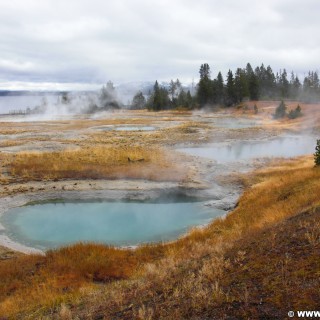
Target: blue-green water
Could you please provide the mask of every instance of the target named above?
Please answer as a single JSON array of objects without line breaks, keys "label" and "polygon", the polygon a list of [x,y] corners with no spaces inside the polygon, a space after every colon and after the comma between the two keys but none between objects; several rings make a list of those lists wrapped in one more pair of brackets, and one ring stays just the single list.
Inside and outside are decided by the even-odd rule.
[{"label": "blue-green water", "polygon": [[314,152],[316,143],[316,138],[311,136],[283,136],[275,139],[264,141],[252,141],[254,142],[238,141],[228,145],[221,145],[217,144],[213,145],[206,145],[202,147],[192,147],[180,148],[178,150],[191,155],[213,159],[220,163],[231,162],[235,162],[241,160],[250,160],[255,158],[270,157],[284,157],[288,158],[307,154],[311,154]]},{"label": "blue-green water", "polygon": [[13,209],[2,217],[1,222],[5,227],[10,238],[21,243],[41,249],[46,249],[83,241],[96,242],[120,246],[127,245],[136,245],[141,243],[173,240],[187,231],[190,227],[209,223],[212,219],[225,213],[221,210],[209,208],[198,202],[151,203],[137,202],[82,202],[78,203],[51,203],[31,205]]}]

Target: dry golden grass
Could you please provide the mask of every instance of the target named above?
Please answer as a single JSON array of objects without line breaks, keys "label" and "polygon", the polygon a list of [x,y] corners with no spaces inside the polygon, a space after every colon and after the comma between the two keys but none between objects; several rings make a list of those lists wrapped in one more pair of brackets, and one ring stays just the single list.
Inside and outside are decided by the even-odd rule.
[{"label": "dry golden grass", "polygon": [[10,174],[16,178],[20,178],[26,181],[33,180],[75,179],[109,179],[124,178],[145,179],[161,181],[170,180],[180,180],[182,177],[182,170],[175,167],[160,148],[148,148],[124,146],[120,147],[115,147],[99,145],[92,147],[88,147],[80,149],[55,152],[42,153],[38,152],[24,152],[18,153],[10,164]]},{"label": "dry golden grass", "polygon": [[[2,126],[0,130],[0,134],[3,135],[9,135],[18,134],[29,133],[33,131],[26,129],[20,129],[16,128],[17,126],[14,122],[14,124],[11,123],[8,128],[6,128]],[[13,126],[14,128],[9,128]],[[7,122],[6,125],[8,126]]]},{"label": "dry golden grass", "polygon": [[3,140],[5,141],[0,141],[0,148],[10,147],[12,146],[16,146],[24,144],[24,142],[23,141],[13,140]]},{"label": "dry golden grass", "polygon": [[[269,270],[271,279],[279,279],[279,283],[266,286],[259,282],[261,269],[265,264],[265,254],[260,255],[260,246],[278,248],[284,240],[277,243],[276,239],[286,232],[278,230],[278,225],[284,221],[283,228],[289,225],[299,228],[301,223],[307,219],[300,212],[311,212],[320,206],[320,169],[313,167],[313,158],[308,157],[288,161],[243,177],[243,182],[247,187],[236,209],[224,219],[216,220],[206,228],[194,230],[187,236],[177,241],[164,245],[145,246],[134,250],[121,250],[99,245],[90,245],[80,244],[52,251],[43,256],[29,256],[0,262],[0,301],[0,314],[15,318],[36,315],[34,318],[45,316],[56,319],[65,314],[73,318],[81,318],[90,319],[99,317],[109,319],[163,319],[210,318],[218,310],[225,312],[240,305],[246,310],[251,310],[251,314],[243,313],[243,317],[255,318],[256,300],[252,301],[253,289],[250,279],[255,279],[263,290],[271,290],[262,294],[271,294],[266,312],[273,312],[274,303],[286,308],[287,293],[283,291],[289,280],[283,279],[283,271],[287,264],[286,250],[299,250],[289,241],[287,246],[272,256],[273,262],[272,266],[282,265],[284,267]],[[316,262],[316,252],[319,248],[319,235],[310,222],[305,222],[303,238],[308,245],[308,255],[303,256],[303,262],[291,268],[297,272],[303,272],[304,266],[308,265],[309,286],[313,292],[303,297],[307,306],[314,306],[318,301],[314,293],[317,288],[316,279],[319,266]],[[253,243],[267,231],[272,235],[258,246]],[[297,295],[305,287],[297,287],[293,285],[291,290]],[[297,306],[302,307],[303,303],[293,299],[293,309]],[[297,215],[300,220],[298,225],[291,219]],[[231,281],[240,281],[236,287],[232,287]],[[238,277],[234,279],[235,272],[241,272]],[[246,249],[251,251],[250,261]],[[245,267],[251,262],[250,268]]]},{"label": "dry golden grass", "polygon": [[3,184],[8,184],[10,181],[10,179],[7,174],[7,168],[9,164],[13,161],[14,155],[12,154],[0,152],[0,164],[1,162],[0,171],[0,185]]}]

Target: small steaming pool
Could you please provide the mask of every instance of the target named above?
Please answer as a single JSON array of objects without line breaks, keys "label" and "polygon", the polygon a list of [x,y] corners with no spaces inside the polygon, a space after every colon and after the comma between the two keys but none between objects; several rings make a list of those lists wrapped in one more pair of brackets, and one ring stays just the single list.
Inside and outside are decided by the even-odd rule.
[{"label": "small steaming pool", "polygon": [[113,125],[107,125],[103,126],[100,126],[91,128],[93,129],[101,131],[114,131],[112,130],[119,131],[153,131],[157,129],[153,126],[143,126],[138,125],[134,126],[126,125],[117,126]]},{"label": "small steaming pool", "polygon": [[206,207],[203,202],[168,202],[164,203],[138,202],[122,202],[64,202],[29,205],[12,209],[1,217],[1,222],[5,228],[7,235],[14,241],[36,248],[44,250],[81,241],[86,242],[96,242],[119,246],[135,245],[148,242],[168,241],[176,239],[192,227],[207,224],[213,219],[224,214],[223,210]]},{"label": "small steaming pool", "polygon": [[234,162],[242,160],[248,160],[256,158],[269,157],[284,157],[288,158],[313,153],[316,145],[316,138],[309,136],[290,136],[283,136],[271,140],[261,141],[237,141],[228,145],[222,144],[213,144],[200,147],[192,147],[180,148],[177,150],[194,156],[204,157],[215,160],[219,163],[230,162]]},{"label": "small steaming pool", "polygon": [[214,120],[213,125],[215,127],[229,129],[242,129],[256,127],[260,125],[261,123],[258,121],[253,121],[249,119],[243,119],[225,118],[218,118]]},{"label": "small steaming pool", "polygon": [[155,129],[155,127],[151,126],[119,126],[114,129],[117,131],[154,131]]}]

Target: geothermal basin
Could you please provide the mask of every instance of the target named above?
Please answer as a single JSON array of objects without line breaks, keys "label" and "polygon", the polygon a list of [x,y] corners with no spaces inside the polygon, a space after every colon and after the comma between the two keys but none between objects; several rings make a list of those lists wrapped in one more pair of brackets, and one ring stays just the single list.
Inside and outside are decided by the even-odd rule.
[{"label": "geothermal basin", "polygon": [[[95,242],[118,246],[133,246],[145,243],[176,240],[193,227],[205,225],[233,208],[242,190],[237,184],[223,179],[226,175],[253,169],[257,163],[253,159],[261,159],[261,163],[272,157],[292,157],[314,153],[316,137],[302,133],[296,136],[295,131],[274,129],[266,126],[270,123],[254,118],[239,118],[223,115],[191,114],[165,114],[133,113],[127,112],[131,116],[129,120],[121,113],[112,114],[113,119],[102,119],[94,120],[85,118],[51,122],[23,123],[16,124],[16,130],[11,129],[12,124],[3,122],[3,131],[0,136],[3,145],[0,149],[3,158],[22,151],[51,151],[85,149],[91,146],[119,146],[125,150],[127,146],[134,145],[138,147],[150,146],[166,150],[171,164],[186,169],[179,180],[171,179],[171,175],[163,181],[154,181],[144,177],[132,178],[124,176],[116,179],[70,179],[31,181],[20,181],[2,186],[2,196],[0,203],[0,244],[26,252],[31,248],[45,250],[79,242]],[[147,199],[157,199],[163,193],[169,196],[173,190],[179,190],[186,199],[168,199],[157,201]],[[129,170],[143,170],[148,166],[147,162],[126,162],[122,164]],[[4,168],[3,179],[8,175],[9,168]],[[184,130],[188,124],[197,130]],[[196,201],[186,198],[195,194]],[[46,201],[51,199],[65,199],[61,201]],[[34,205],[24,204],[36,201]]]}]

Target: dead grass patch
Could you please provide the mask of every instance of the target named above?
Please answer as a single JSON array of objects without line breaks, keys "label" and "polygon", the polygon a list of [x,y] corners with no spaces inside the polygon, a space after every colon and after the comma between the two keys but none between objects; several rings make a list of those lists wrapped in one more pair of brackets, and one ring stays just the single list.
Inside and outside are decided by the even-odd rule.
[{"label": "dead grass patch", "polygon": [[22,141],[12,140],[3,140],[5,141],[0,141],[0,148],[4,148],[9,147],[22,145],[26,142]]},{"label": "dead grass patch", "polygon": [[182,170],[173,165],[167,157],[162,149],[158,148],[126,147],[116,147],[97,145],[93,147],[88,147],[77,150],[68,150],[64,151],[43,153],[39,152],[22,152],[17,154],[9,166],[11,176],[27,181],[32,180],[76,179],[112,179],[121,178],[144,179],[155,180],[159,181],[172,180],[176,181],[182,179]]}]

